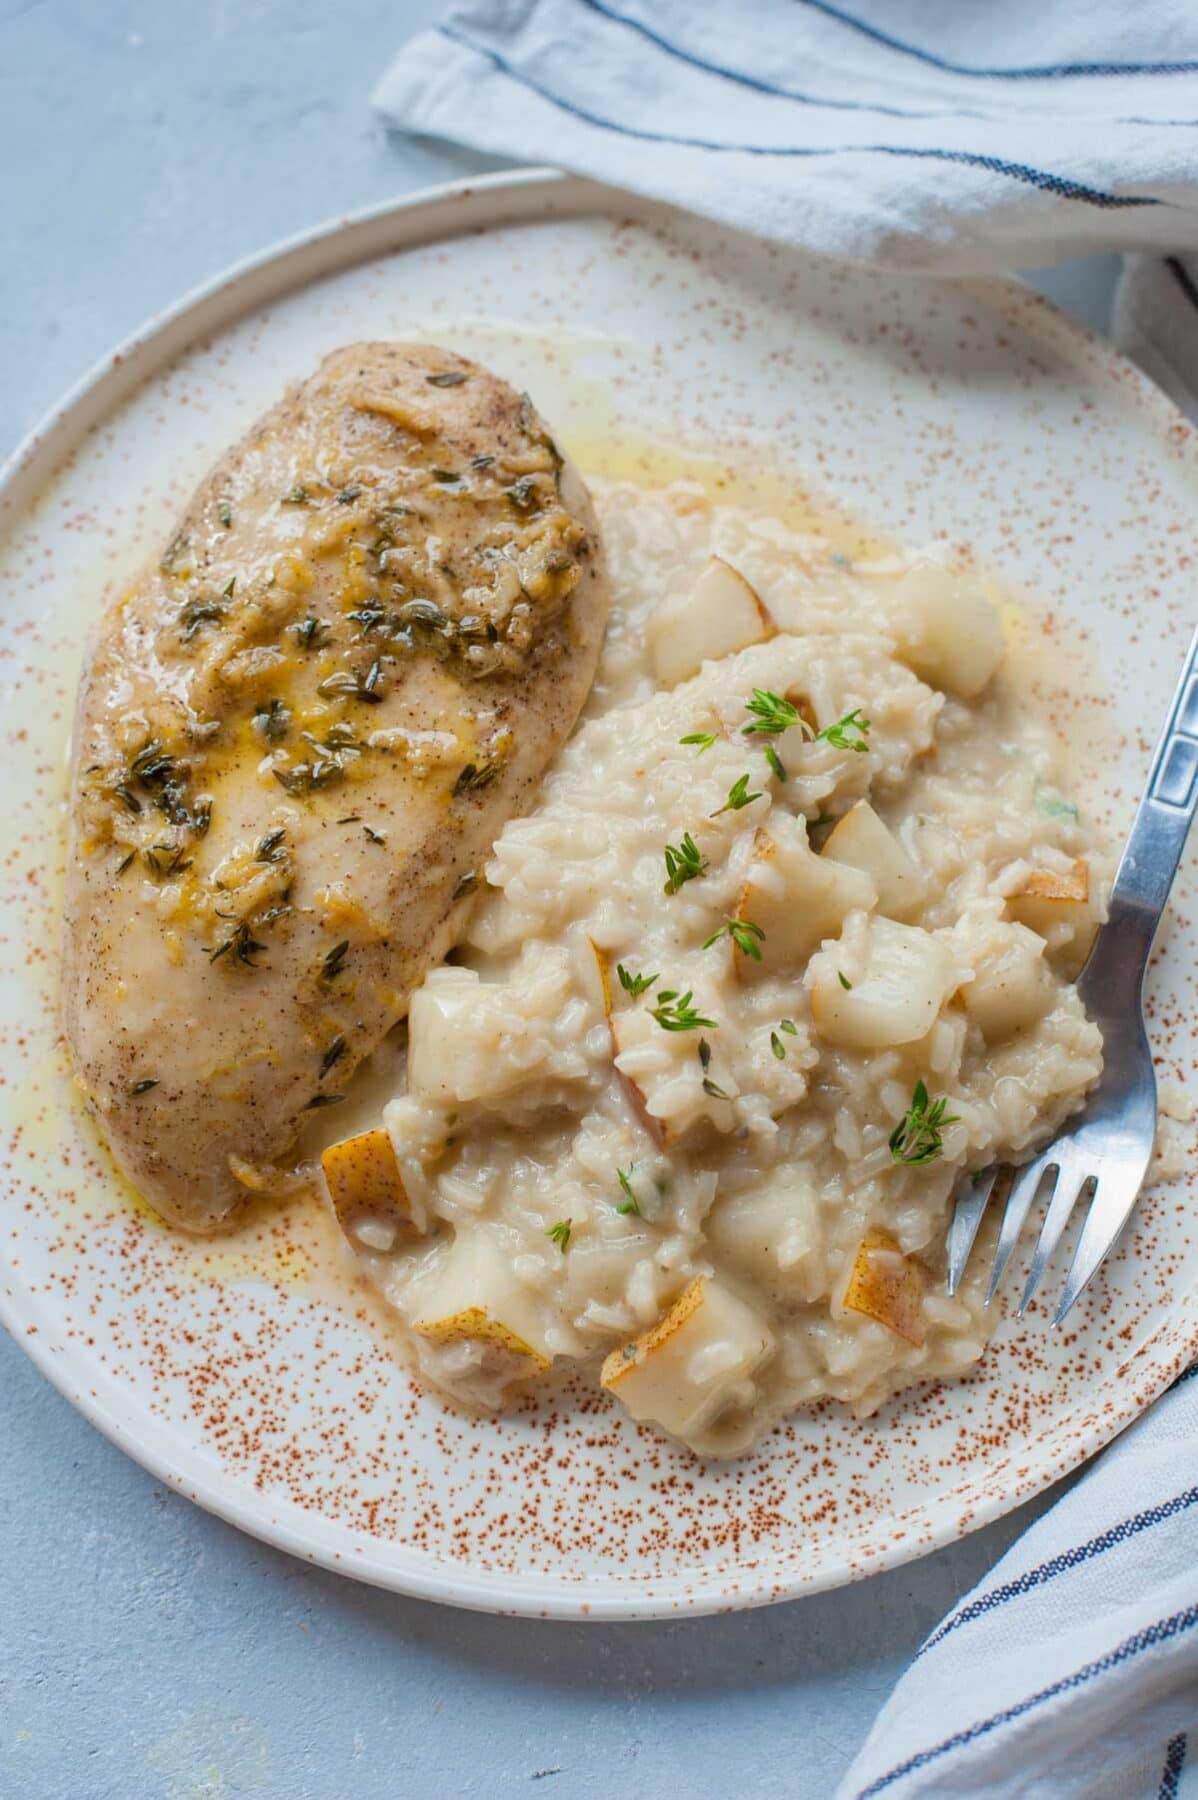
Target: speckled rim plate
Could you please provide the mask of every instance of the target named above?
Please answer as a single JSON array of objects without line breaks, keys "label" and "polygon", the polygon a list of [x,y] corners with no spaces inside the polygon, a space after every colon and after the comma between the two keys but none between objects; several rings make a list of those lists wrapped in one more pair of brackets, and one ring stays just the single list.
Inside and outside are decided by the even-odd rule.
[{"label": "speckled rim plate", "polygon": [[[1186,554],[1198,485],[1194,434],[1163,396],[1105,344],[1014,283],[919,281],[802,258],[550,170],[452,184],[318,229],[240,265],[155,319],[85,378],[30,437],[0,475],[0,610],[19,645],[5,675],[13,796],[0,901],[0,927],[20,949],[54,901],[50,871],[27,863],[55,785],[80,646],[74,624],[62,674],[52,653],[67,591],[86,594],[88,613],[224,444],[322,349],[352,336],[418,330],[461,342],[528,386],[571,443],[632,431],[759,458],[765,449],[876,527],[909,540],[939,534],[1034,595],[1052,635],[1101,667],[1114,704],[1059,698],[1070,734],[1094,742],[1095,804],[1117,828],[1125,819],[1193,614]],[[21,1079],[0,1090],[0,1319],[67,1399],[156,1476],[244,1530],[309,1560],[395,1590],[485,1610],[563,1617],[655,1617],[755,1605],[838,1584],[930,1551],[1036,1493],[1110,1440],[1189,1363],[1198,1340],[1189,1192],[1180,1179],[1153,1191],[1065,1337],[1006,1319],[981,1369],[960,1383],[922,1389],[862,1424],[831,1410],[800,1417],[740,1464],[700,1466],[602,1404],[581,1411],[558,1393],[503,1421],[466,1421],[415,1389],[355,1314],[293,1278],[303,1258],[283,1227],[261,1229],[256,1261],[202,1252],[158,1228],[116,1192],[64,1102],[45,979],[10,966],[0,994],[0,1037]],[[1154,1037],[1165,1074],[1193,1065],[1193,865],[1152,982]]]}]

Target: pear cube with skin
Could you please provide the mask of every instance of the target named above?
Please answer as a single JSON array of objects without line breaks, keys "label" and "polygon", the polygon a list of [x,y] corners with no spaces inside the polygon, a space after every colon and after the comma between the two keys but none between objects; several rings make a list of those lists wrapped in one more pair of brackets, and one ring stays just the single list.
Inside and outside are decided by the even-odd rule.
[{"label": "pear cube with skin", "polygon": [[1033,869],[1016,890],[1008,895],[1006,909],[1010,918],[1035,932],[1055,948],[1094,930],[1094,921],[1089,902],[1090,885],[1088,865],[1084,859],[1077,859],[1066,871],[1044,868]]},{"label": "pear cube with skin", "polygon": [[752,1376],[774,1350],[774,1336],[760,1315],[716,1279],[698,1276],[648,1332],[607,1356],[601,1371],[601,1384],[619,1398],[637,1421],[653,1421],[682,1439],[708,1425],[726,1407],[752,1401]]},{"label": "pear cube with skin", "polygon": [[819,857],[809,848],[803,835],[758,834],[753,861],[737,903],[738,918],[754,922],[763,933],[761,962],[734,949],[737,976],[750,980],[758,973],[801,969],[824,938],[838,934],[849,911],[872,909],[878,895],[872,878],[855,868]]},{"label": "pear cube with skin", "polygon": [[917,675],[932,686],[968,698],[974,697],[986,686],[1004,658],[1003,628],[997,611],[975,578],[940,566],[925,564],[912,569],[898,580],[890,592],[889,609],[900,656]]},{"label": "pear cube with skin", "polygon": [[915,1348],[922,1348],[926,1341],[927,1325],[923,1305],[927,1284],[927,1272],[919,1259],[903,1254],[894,1238],[882,1228],[871,1228],[862,1239],[854,1260],[844,1298],[845,1309],[862,1314],[883,1325]]},{"label": "pear cube with skin", "polygon": [[406,1308],[414,1331],[437,1344],[468,1343],[479,1345],[488,1364],[512,1365],[516,1373],[540,1373],[549,1367],[553,1354],[545,1341],[542,1309],[536,1297],[512,1272],[510,1254],[496,1233],[478,1225],[459,1227],[447,1251],[412,1283],[406,1294]]},{"label": "pear cube with skin", "polygon": [[871,878],[877,890],[879,911],[893,918],[903,920],[918,909],[928,894],[926,880],[898,839],[865,799],[856,803],[839,819],[822,846],[821,856],[861,871]]},{"label": "pear cube with skin", "polygon": [[671,687],[697,673],[705,662],[721,658],[775,635],[775,626],[759,596],[745,578],[722,558],[712,555],[688,593],[669,596],[659,604],[648,622],[647,635],[649,653],[658,682]]},{"label": "pear cube with skin", "polygon": [[868,920],[863,969],[854,959],[852,978],[845,972],[839,947],[828,948],[812,958],[807,975],[814,1025],[820,1036],[841,1046],[868,1050],[903,1045],[920,1039],[932,1028],[946,1000],[962,982],[962,972],[950,948],[927,931],[879,916]]},{"label": "pear cube with skin", "polygon": [[[628,1016],[624,1016],[623,1026],[614,1011],[614,995],[611,976],[611,961],[606,951],[591,939],[591,948],[594,956],[604,1015],[607,1025],[616,1074],[631,1110],[657,1147],[664,1147],[667,1135],[664,1121],[650,1112],[647,1094],[634,1078],[621,1068],[618,1061],[630,1028]],[[635,1033],[635,1020],[630,1027]]]},{"label": "pear cube with skin", "polygon": [[414,1228],[411,1207],[388,1131],[379,1127],[327,1147],[320,1158],[330,1200],[341,1231],[355,1246],[381,1252],[389,1251]]}]

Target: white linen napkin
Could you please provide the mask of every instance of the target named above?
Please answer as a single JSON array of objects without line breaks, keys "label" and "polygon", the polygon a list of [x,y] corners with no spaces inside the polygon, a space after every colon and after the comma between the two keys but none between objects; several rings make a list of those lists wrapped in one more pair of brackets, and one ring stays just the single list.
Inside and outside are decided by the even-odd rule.
[{"label": "white linen napkin", "polygon": [[[1192,417],[1198,418],[1198,254],[1198,172],[1198,10],[1187,0],[1010,1],[983,7],[932,0],[473,0],[405,47],[379,83],[373,102],[390,124],[528,162],[550,162],[684,207],[742,230],[846,258],[945,273],[1000,271],[1099,250],[1130,251],[1116,307],[1115,337]],[[1198,1794],[1198,1380],[1184,1380],[1074,1484],[931,1636],[892,1696],[840,1789],[841,1800],[976,1795],[1121,1800]]]}]

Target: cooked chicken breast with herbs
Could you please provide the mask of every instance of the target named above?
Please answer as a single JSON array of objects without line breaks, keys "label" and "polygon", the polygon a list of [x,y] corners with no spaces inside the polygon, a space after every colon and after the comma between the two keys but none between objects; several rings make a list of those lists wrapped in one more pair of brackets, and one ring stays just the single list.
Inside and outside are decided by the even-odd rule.
[{"label": "cooked chicken breast with herbs", "polygon": [[64,962],[64,1017],[79,1082],[126,1177],[166,1218],[198,1231],[218,1227],[287,1156],[311,1110],[336,1103],[358,1064],[405,1013],[410,991],[458,939],[482,863],[503,823],[526,806],[547,763],[570,730],[592,681],[607,611],[606,577],[590,497],[529,401],[482,368],[438,348],[367,343],[338,351],[255,426],[203,482],[159,564],[117,601],[106,618],[82,683],[76,723]]}]

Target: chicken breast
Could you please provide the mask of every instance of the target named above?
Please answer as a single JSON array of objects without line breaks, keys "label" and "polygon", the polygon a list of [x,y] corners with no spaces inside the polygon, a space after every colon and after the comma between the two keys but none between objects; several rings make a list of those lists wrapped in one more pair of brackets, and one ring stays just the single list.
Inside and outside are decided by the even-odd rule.
[{"label": "chicken breast", "polygon": [[458,939],[483,862],[503,822],[526,806],[548,761],[571,729],[592,681],[607,614],[607,588],[595,518],[585,488],[528,400],[480,367],[437,348],[367,343],[335,352],[219,463],[195,496],[161,561],[108,612],[81,686],[76,723],[64,960],[64,1019],[80,1085],[126,1177],[167,1219],[200,1232],[220,1226],[288,1153],[312,1110],[336,1103],[358,1064],[405,1013],[410,991]]}]

